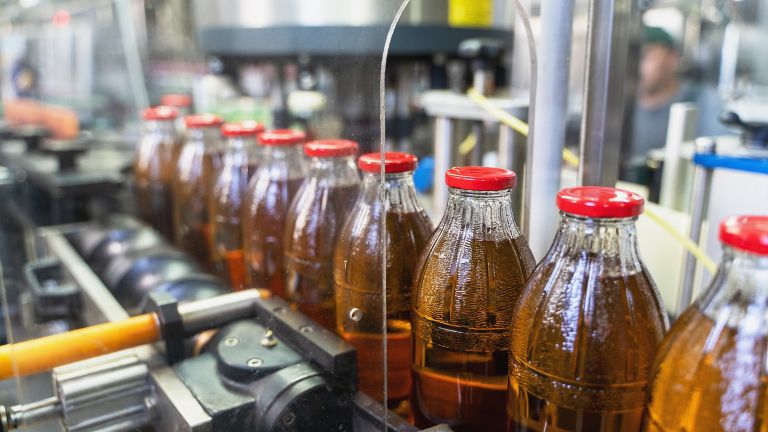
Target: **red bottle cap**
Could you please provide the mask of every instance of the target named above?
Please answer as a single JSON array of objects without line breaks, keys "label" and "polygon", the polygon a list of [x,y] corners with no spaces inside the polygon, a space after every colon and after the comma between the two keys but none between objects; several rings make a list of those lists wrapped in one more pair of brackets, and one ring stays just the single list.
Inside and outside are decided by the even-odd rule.
[{"label": "red bottle cap", "polygon": [[304,132],[287,129],[278,129],[265,132],[261,135],[260,140],[262,145],[269,146],[289,145],[300,144],[306,140],[306,136]]},{"label": "red bottle cap", "polygon": [[[387,152],[384,154],[385,174],[408,172],[416,170],[418,158],[412,154],[399,152]],[[358,161],[358,167],[363,171],[373,173],[379,173],[381,169],[381,153],[368,153],[360,157]]]},{"label": "red bottle cap", "polygon": [[225,123],[222,127],[222,135],[226,137],[239,137],[258,136],[266,129],[263,125],[257,122],[249,121],[243,121],[245,122],[233,123]]},{"label": "red bottle cap", "polygon": [[721,222],[719,232],[719,237],[722,243],[735,248],[749,252],[762,255],[768,255],[768,216],[753,216],[736,216],[727,218]]},{"label": "red bottle cap", "polygon": [[507,189],[514,188],[516,184],[516,174],[510,170],[500,168],[473,166],[468,166],[464,167],[455,167],[448,170],[445,175],[445,182],[450,187],[466,190],[481,191],[497,191]]},{"label": "red bottle cap", "polygon": [[172,120],[176,119],[178,115],[178,111],[173,106],[158,106],[147,108],[143,111],[143,118],[146,120]]},{"label": "red bottle cap", "polygon": [[557,205],[561,211],[580,216],[595,218],[620,218],[635,217],[643,213],[644,203],[644,198],[637,194],[629,191],[608,187],[587,186],[563,189],[557,195]]},{"label": "red bottle cap", "polygon": [[189,95],[183,94],[166,94],[161,97],[161,104],[169,106],[184,108],[190,107],[192,104],[192,99]]},{"label": "red bottle cap", "polygon": [[223,125],[223,119],[217,115],[211,114],[200,114],[196,115],[190,115],[185,117],[185,123],[188,128],[193,128],[216,127]]},{"label": "red bottle cap", "polygon": [[304,145],[304,150],[305,154],[310,157],[336,157],[353,156],[357,154],[358,150],[358,144],[352,140],[335,139],[333,140],[319,140],[310,142]]}]

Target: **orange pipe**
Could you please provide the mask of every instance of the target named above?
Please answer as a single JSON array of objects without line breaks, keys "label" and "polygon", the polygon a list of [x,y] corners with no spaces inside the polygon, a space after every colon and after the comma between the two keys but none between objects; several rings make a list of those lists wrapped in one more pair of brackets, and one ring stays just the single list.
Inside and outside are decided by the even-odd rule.
[{"label": "orange pipe", "polygon": [[106,323],[78,329],[67,332],[7,345],[0,346],[0,381],[15,375],[23,376],[49,370],[62,365],[158,341],[161,336],[156,314],[151,313],[130,318],[123,321]]}]

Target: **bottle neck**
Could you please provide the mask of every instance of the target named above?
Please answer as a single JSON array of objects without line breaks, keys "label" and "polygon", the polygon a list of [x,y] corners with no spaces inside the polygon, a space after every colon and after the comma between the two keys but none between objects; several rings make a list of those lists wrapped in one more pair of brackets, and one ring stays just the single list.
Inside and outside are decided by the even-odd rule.
[{"label": "bottle neck", "polygon": [[295,145],[263,146],[263,149],[267,163],[271,162],[287,160],[304,160],[303,148],[303,144],[297,144]]},{"label": "bottle neck", "polygon": [[[553,261],[566,256],[576,258],[585,254],[594,257],[593,261],[603,262],[604,267],[603,274],[607,276],[614,276],[638,273],[644,270],[637,250],[637,242],[635,222],[637,218],[585,218],[561,212],[561,223],[554,243],[548,255],[547,261]],[[614,275],[610,273],[619,273]]]},{"label": "bottle neck", "polygon": [[[387,203],[387,211],[392,212],[410,213],[424,211],[418,199],[413,180],[413,172],[409,172],[386,174],[384,180],[384,199]],[[363,178],[363,182],[361,199],[370,204],[375,204],[382,202],[380,174],[365,172]]]},{"label": "bottle neck", "polygon": [[521,234],[515,222],[513,213],[511,196],[512,188],[498,191],[475,191],[453,188],[449,188],[450,197],[440,226],[461,221],[462,224],[482,227],[482,230],[474,230],[476,235],[482,237],[476,240],[499,240],[503,238],[511,239],[517,237]]},{"label": "bottle neck", "polygon": [[175,123],[171,120],[149,120],[144,122],[144,134],[150,134],[175,135]]},{"label": "bottle neck", "polygon": [[354,157],[315,157],[311,158],[308,177],[319,180],[321,186],[332,186],[353,185],[358,184],[360,180],[358,175]]},{"label": "bottle neck", "polygon": [[[710,288],[704,296],[704,303],[722,304],[722,302],[737,302],[743,305],[756,304],[768,305],[768,256],[755,254],[726,246],[724,245],[722,261]],[[707,299],[718,299],[721,301],[708,302]]]},{"label": "bottle neck", "polygon": [[186,134],[188,143],[192,143],[202,145],[206,151],[219,151],[224,147],[220,138],[220,131],[218,127],[204,127],[202,128],[192,128],[188,129]]},{"label": "bottle neck", "polygon": [[255,138],[243,137],[233,137],[228,139],[227,138],[224,155],[224,163],[248,163],[251,152],[258,144]]}]

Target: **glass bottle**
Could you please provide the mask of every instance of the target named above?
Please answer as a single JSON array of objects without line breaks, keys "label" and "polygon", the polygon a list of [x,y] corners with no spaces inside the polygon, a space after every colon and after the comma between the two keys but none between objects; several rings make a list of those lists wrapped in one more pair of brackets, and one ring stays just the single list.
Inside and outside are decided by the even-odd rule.
[{"label": "glass bottle", "polygon": [[635,432],[639,430],[654,356],[669,324],[657,290],[638,255],[635,222],[645,206],[643,198],[631,192],[606,187],[577,187],[559,191],[556,202],[561,212],[560,226],[553,244],[545,258],[536,268],[515,310],[511,330],[508,412],[508,431],[553,431]]},{"label": "glass bottle", "polygon": [[174,224],[176,232],[176,242],[184,250],[195,258],[208,269],[212,269],[212,247],[211,226],[209,216],[209,204],[212,197],[213,185],[216,174],[220,168],[222,145],[220,137],[220,128],[223,122],[220,117],[210,114],[186,116],[185,121],[187,129],[186,139],[179,155],[174,186]]},{"label": "glass bottle", "polygon": [[290,302],[309,317],[330,330],[335,330],[336,316],[333,288],[332,259],[337,236],[359,193],[360,181],[355,162],[358,146],[356,142],[345,140],[324,140],[309,143],[304,146],[304,152],[311,160],[308,176],[293,201],[286,220],[285,241],[285,253],[287,277],[286,295]]},{"label": "glass bottle", "polygon": [[246,260],[248,264],[251,284],[256,287],[269,289],[274,295],[285,297],[285,275],[283,242],[286,216],[290,205],[304,179],[306,171],[306,162],[303,154],[304,132],[290,130],[273,130],[262,134],[260,140],[265,149],[263,163],[259,165],[249,184],[246,200],[245,219],[243,225],[243,235]]},{"label": "glass bottle", "polygon": [[179,114],[178,119],[176,122],[176,128],[180,135],[183,135],[185,131],[185,124],[183,120],[188,115],[192,114],[192,97],[186,94],[166,94],[161,97],[161,105],[173,107],[177,109]]},{"label": "glass bottle", "polygon": [[234,290],[246,289],[248,283],[246,262],[244,256],[241,222],[244,201],[252,169],[254,148],[259,146],[258,137],[264,130],[263,125],[253,122],[243,122],[241,123],[227,123],[222,126],[221,133],[226,139],[226,146],[222,159],[222,165],[214,185],[210,211],[213,227],[214,248],[213,252],[214,268],[221,277],[228,281]]},{"label": "glass bottle", "polygon": [[446,422],[455,431],[500,431],[506,427],[505,406],[507,390],[509,331],[513,310],[535,265],[535,261],[527,242],[518,228],[513,217],[511,194],[516,182],[516,173],[505,169],[484,167],[461,167],[447,170],[445,178],[451,194],[443,219],[429,241],[415,274],[412,319],[414,347],[412,366],[414,383],[411,401],[411,407],[416,425],[423,428]]},{"label": "glass bottle", "polygon": [[[381,186],[381,161],[379,153],[366,154],[359,158],[358,165],[363,173],[361,194],[340,232],[333,259],[334,287],[337,309],[337,332],[358,350],[358,382],[360,390],[381,401],[384,383],[383,362],[383,324],[387,326],[388,405],[395,408],[408,398],[411,386],[410,363],[411,342],[410,303],[413,276],[418,259],[432,231],[432,223],[418,200],[413,183],[413,172],[417,165],[417,157],[405,153],[387,152],[384,159],[384,190]],[[382,255],[382,241],[386,241],[386,290],[383,286],[382,265],[385,261]],[[383,316],[383,291],[386,291],[386,317]],[[382,231],[387,233],[382,240]]]},{"label": "glass bottle", "polygon": [[177,115],[175,108],[164,106],[145,109],[143,113],[144,123],[144,130],[134,157],[133,167],[138,216],[168,239],[173,239],[174,234],[173,229],[172,185],[175,168],[175,148],[177,137],[174,125]]},{"label": "glass bottle", "polygon": [[768,372],[765,367],[768,356],[768,216],[739,216],[726,219],[720,225],[719,235],[724,251],[721,265],[709,287],[677,320],[658,352],[654,369],[650,397],[646,415],[646,431],[704,432],[725,431],[767,431],[766,414],[768,410]]}]

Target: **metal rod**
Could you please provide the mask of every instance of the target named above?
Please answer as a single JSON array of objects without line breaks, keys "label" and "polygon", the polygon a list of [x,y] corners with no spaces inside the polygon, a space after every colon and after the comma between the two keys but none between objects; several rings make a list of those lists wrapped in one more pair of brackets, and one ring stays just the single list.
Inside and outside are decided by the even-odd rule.
[{"label": "metal rod", "polygon": [[614,186],[618,178],[625,106],[629,96],[626,82],[633,83],[632,79],[627,80],[626,76],[631,73],[636,75],[638,71],[628,71],[626,67],[630,45],[630,39],[640,29],[640,16],[638,10],[633,10],[633,0],[592,0],[590,3],[587,54],[586,80],[584,94],[584,109],[581,128],[579,177],[581,185],[593,185]]},{"label": "metal rod", "polygon": [[52,397],[27,404],[11,406],[7,415],[7,419],[6,430],[13,430],[42,421],[57,417],[61,412],[61,405],[57,397]]},{"label": "metal rod", "polygon": [[451,168],[454,150],[453,147],[453,124],[451,119],[447,117],[435,117],[435,136],[434,140],[435,144],[434,152],[435,158],[435,168],[433,178],[433,215],[439,215],[443,211],[447,203],[449,195],[448,189],[444,182],[444,176],[446,171]]},{"label": "metal rod", "polygon": [[[694,243],[698,244],[700,240],[701,230],[711,186],[712,169],[697,165],[695,167],[691,198],[691,221],[689,231],[689,237]],[[686,253],[684,260],[681,285],[676,312],[678,315],[689,306],[692,298],[693,288],[697,267],[696,258],[690,253]],[[712,138],[698,138],[696,142],[696,153],[711,154],[715,152],[716,144]]]},{"label": "metal rod", "polygon": [[526,210],[523,216],[522,225],[536,259],[543,258],[551,243],[559,221],[554,199],[561,185],[562,150],[564,145],[568,108],[568,96],[574,0],[542,0],[540,26],[543,29],[539,45],[540,56],[538,62],[535,109],[532,116],[540,120],[533,123],[533,139],[529,139],[526,160],[524,205]]},{"label": "metal rod", "polygon": [[179,305],[178,310],[182,320],[185,334],[189,336],[194,335],[202,331],[212,329],[234,321],[253,317],[255,313],[255,302],[261,298],[261,294],[256,288],[227,294],[211,298]]}]

